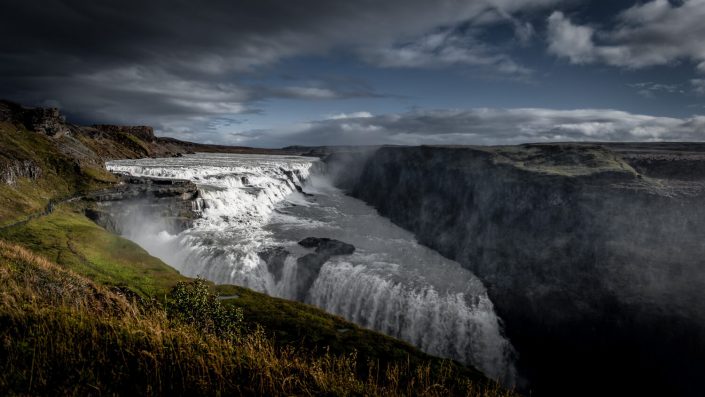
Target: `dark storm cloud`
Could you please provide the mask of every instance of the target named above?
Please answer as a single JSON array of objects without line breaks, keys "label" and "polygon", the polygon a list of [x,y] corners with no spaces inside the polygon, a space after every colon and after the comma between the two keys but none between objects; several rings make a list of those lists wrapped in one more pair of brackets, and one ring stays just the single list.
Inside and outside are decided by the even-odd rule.
[{"label": "dark storm cloud", "polygon": [[276,131],[240,134],[238,142],[274,146],[297,144],[307,145],[363,144],[367,145],[386,144],[412,145],[431,144],[497,145],[557,141],[701,141],[705,133],[705,115],[685,118],[658,117],[613,110],[595,109],[561,110],[532,108],[504,109],[479,108],[463,110],[420,110],[397,114],[373,115],[366,112],[338,116],[301,125],[297,130],[284,133]]},{"label": "dark storm cloud", "polygon": [[[597,2],[578,0],[362,0],[354,1],[302,0],[214,1],[156,0],[150,1],[6,0],[0,3],[0,97],[37,105],[59,105],[74,121],[152,124],[162,133],[199,141],[258,144],[291,143],[294,136],[308,144],[337,143],[510,143],[519,141],[597,139],[702,139],[702,120],[697,116],[686,118],[653,117],[617,111],[526,109],[415,112],[368,117],[342,117],[264,132],[265,122],[253,122],[249,127],[237,124],[243,119],[266,118],[270,125],[279,123],[266,111],[281,100],[317,101],[316,105],[343,99],[360,104],[359,98],[397,98],[394,92],[383,91],[365,82],[372,70],[407,76],[393,84],[393,89],[409,87],[404,98],[431,98],[428,87],[438,91],[434,100],[445,106],[464,106],[462,95],[442,91],[464,81],[452,72],[463,71],[466,75],[490,75],[506,82],[550,83],[551,72],[540,69],[554,60],[537,59],[547,51],[570,64],[608,64],[629,70],[688,61],[695,72],[705,61],[702,36],[705,0],[670,2],[665,0]],[[660,82],[659,76],[648,75],[641,80],[619,82],[655,102],[661,97],[701,98],[705,91],[702,76],[692,75]],[[499,92],[488,89],[475,95],[492,100],[510,85],[498,84]],[[576,97],[568,86],[549,93],[555,98]],[[536,90],[526,89],[525,107],[535,106]],[[355,109],[331,106],[321,112],[351,111]],[[562,81],[580,82],[583,76],[576,74]],[[404,74],[410,69],[423,69],[424,74]],[[296,120],[320,117],[310,112]],[[327,59],[325,66],[315,65],[315,59]],[[576,107],[602,107],[599,102]]]},{"label": "dark storm cloud", "polygon": [[[323,54],[330,50],[343,49],[375,63],[414,67],[427,66],[433,53],[442,53],[443,62],[498,67],[509,73],[526,71],[523,67],[488,46],[461,40],[456,34],[445,34],[443,43],[429,44],[429,34],[440,27],[451,27],[459,23],[482,25],[505,19],[517,26],[518,35],[529,38],[531,27],[512,20],[511,14],[555,4],[557,0],[412,1],[408,0],[376,1],[371,0],[349,1],[308,0],[289,2],[271,0],[194,2],[166,0],[149,1],[5,0],[0,7],[0,94],[23,102],[58,104],[78,118],[109,121],[161,123],[173,115],[184,118],[256,112],[258,101],[269,98],[329,99],[381,95],[373,90],[356,90],[315,82],[306,85],[268,86],[247,84],[241,79],[260,76],[276,62],[289,57]],[[411,48],[417,54],[405,65],[404,54]]]}]

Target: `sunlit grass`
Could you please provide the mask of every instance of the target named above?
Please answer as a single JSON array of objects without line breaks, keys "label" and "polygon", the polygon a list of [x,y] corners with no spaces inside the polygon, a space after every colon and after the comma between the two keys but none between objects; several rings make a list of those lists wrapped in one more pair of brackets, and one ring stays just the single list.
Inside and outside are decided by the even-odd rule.
[{"label": "sunlit grass", "polygon": [[0,389],[10,394],[55,395],[227,395],[231,394],[266,395],[428,395],[512,396],[493,383],[466,378],[458,372],[456,365],[446,361],[439,366],[428,362],[418,364],[405,360],[382,364],[366,361],[355,352],[333,353],[323,347],[317,351],[300,346],[278,344],[266,329],[258,327],[233,337],[219,337],[170,320],[159,304],[139,304],[112,290],[97,284],[17,245],[0,242],[0,354]]},{"label": "sunlit grass", "polygon": [[36,179],[18,178],[13,185],[0,182],[0,226],[7,225],[30,214],[43,210],[50,200],[71,196],[94,189],[107,186],[115,182],[117,179],[99,165],[86,162],[79,162],[59,151],[58,144],[42,134],[27,131],[24,127],[5,122],[0,122],[0,165],[27,161],[41,169],[41,176]]}]

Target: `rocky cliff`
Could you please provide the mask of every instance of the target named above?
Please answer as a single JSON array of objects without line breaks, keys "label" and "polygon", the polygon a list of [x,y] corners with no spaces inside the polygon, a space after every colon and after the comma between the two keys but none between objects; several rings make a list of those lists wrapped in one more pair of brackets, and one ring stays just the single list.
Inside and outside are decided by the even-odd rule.
[{"label": "rocky cliff", "polygon": [[2,159],[0,165],[0,181],[1,181],[8,185],[14,185],[18,179],[23,178],[31,180],[36,180],[42,176],[42,170],[33,160],[6,159]]},{"label": "rocky cliff", "polygon": [[705,238],[704,183],[696,177],[664,180],[658,166],[648,167],[647,154],[632,155],[633,167],[621,153],[628,149],[589,145],[527,145],[519,147],[491,148],[449,147],[385,147],[365,156],[333,155],[328,159],[331,168],[358,169],[358,173],[347,172],[337,182],[355,196],[375,206],[381,214],[416,234],[419,241],[470,269],[486,283],[509,336],[520,355],[520,365],[535,395],[560,394],[569,386],[587,395],[666,391],[672,395],[696,395],[705,388],[701,374],[705,372]]},{"label": "rocky cliff", "polygon": [[124,220],[139,215],[146,216],[159,219],[169,233],[175,234],[184,230],[192,225],[193,220],[200,215],[195,203],[199,196],[198,187],[189,181],[183,180],[170,180],[154,178],[122,177],[120,183],[113,187],[92,192],[84,198],[89,203],[86,207],[85,213],[89,218],[109,231],[118,234],[123,234]]},{"label": "rocky cliff", "polygon": [[154,128],[147,126],[122,126],[99,124],[91,126],[96,130],[104,132],[110,135],[127,134],[134,136],[146,142],[156,142],[157,140],[154,134]]}]

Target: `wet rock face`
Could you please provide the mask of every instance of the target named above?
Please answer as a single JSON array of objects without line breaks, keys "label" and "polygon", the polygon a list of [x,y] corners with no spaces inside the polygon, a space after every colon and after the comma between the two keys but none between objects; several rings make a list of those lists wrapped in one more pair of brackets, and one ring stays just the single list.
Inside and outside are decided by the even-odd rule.
[{"label": "wet rock face", "polygon": [[317,278],[321,268],[331,257],[341,255],[349,255],[355,252],[355,246],[336,240],[327,238],[308,237],[298,242],[301,246],[315,249],[314,253],[307,254],[297,259],[297,281],[299,300],[303,301],[307,292]]},{"label": "wet rock face", "polygon": [[[705,382],[699,374],[705,373],[705,278],[703,268],[705,253],[705,190],[701,184],[642,178],[618,161],[598,172],[591,172],[592,164],[581,163],[585,150],[570,148],[579,162],[565,166],[543,149],[536,158],[512,152],[510,162],[485,149],[416,147],[412,148],[382,148],[363,163],[355,182],[345,178],[343,187],[370,204],[395,223],[415,233],[419,241],[467,267],[485,282],[491,298],[520,357],[520,366],[536,395],[594,394],[668,391],[672,395],[691,395],[705,389]],[[606,165],[614,159],[601,151],[599,155]],[[565,158],[566,152],[560,148],[555,150]],[[576,392],[575,384],[586,386]]]},{"label": "wet rock face", "polygon": [[33,180],[39,179],[42,175],[42,169],[31,160],[8,160],[0,162],[0,180],[6,184],[11,185],[15,184],[19,178],[27,178]]},{"label": "wet rock face", "polygon": [[315,248],[315,253],[327,258],[326,260],[332,256],[339,255],[349,255],[355,252],[355,246],[336,240],[327,238],[308,237],[298,242],[298,244],[306,248]]},{"label": "wet rock face", "polygon": [[258,253],[258,256],[267,264],[269,272],[274,275],[275,282],[279,282],[282,278],[283,271],[284,265],[286,259],[290,254],[285,248],[281,247],[274,247]]},{"label": "wet rock face", "polygon": [[[323,265],[333,256],[348,255],[354,253],[355,249],[353,245],[329,238],[308,237],[297,243],[305,248],[314,249],[314,252],[306,254],[297,258],[295,272],[292,280],[286,281],[292,283],[296,289],[296,299],[304,301],[308,292],[318,276]],[[282,280],[286,260],[291,254],[288,250],[283,247],[272,247],[258,253],[258,256],[266,263],[269,271],[274,277],[274,281],[278,283]]]},{"label": "wet rock face", "polygon": [[86,211],[86,215],[98,224],[115,233],[122,233],[122,223],[126,217],[136,214],[143,214],[158,218],[165,223],[168,232],[174,234],[184,230],[192,225],[193,220],[197,219],[199,214],[194,203],[199,197],[198,189],[192,182],[184,180],[169,180],[152,178],[124,177],[122,182],[115,187],[92,193],[85,199],[93,203]]}]

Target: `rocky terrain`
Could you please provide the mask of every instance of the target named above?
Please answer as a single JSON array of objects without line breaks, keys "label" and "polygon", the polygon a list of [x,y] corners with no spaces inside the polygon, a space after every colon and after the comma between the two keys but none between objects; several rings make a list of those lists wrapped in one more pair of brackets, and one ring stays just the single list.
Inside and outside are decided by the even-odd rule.
[{"label": "rocky terrain", "polygon": [[331,154],[327,160],[332,171],[358,169],[359,173],[342,172],[337,184],[376,207],[381,214],[416,234],[420,242],[463,264],[484,281],[517,351],[522,371],[536,395],[561,394],[561,387],[578,385],[583,394],[590,395],[661,391],[670,395],[696,395],[705,388],[701,375],[705,369],[705,232],[705,181],[702,173],[705,157],[702,145],[676,144],[597,145],[579,144],[552,144],[511,147],[387,147],[361,154]]},{"label": "rocky terrain", "polygon": [[299,299],[303,301],[311,286],[317,278],[322,266],[333,256],[352,254],[355,250],[354,246],[334,239],[324,238],[308,237],[298,242],[298,244],[307,248],[314,249],[314,252],[305,255],[297,259],[297,275],[300,279],[300,284]]},{"label": "rocky terrain", "polygon": [[158,217],[165,225],[168,232],[175,234],[189,227],[199,215],[199,211],[195,207],[195,202],[199,194],[196,185],[188,181],[172,180],[149,178],[123,177],[120,183],[113,187],[89,193],[84,199],[88,204],[85,211],[89,218],[113,233],[122,234],[120,219],[131,216],[133,211]]}]

